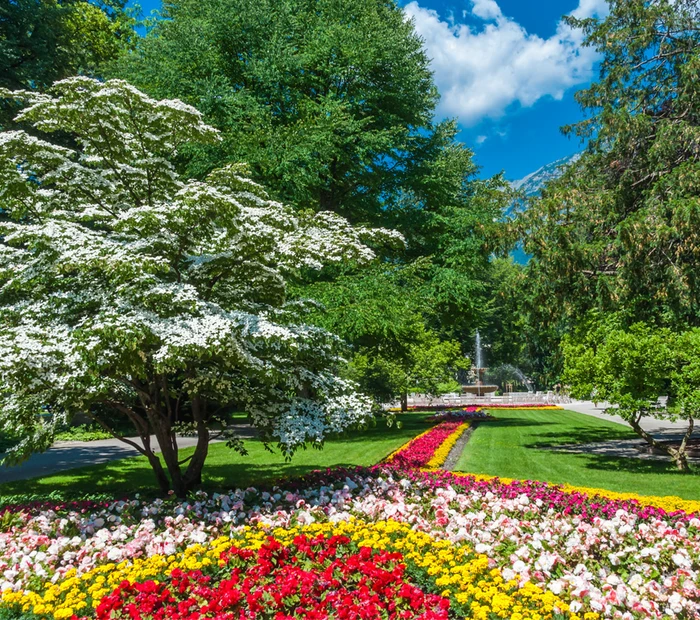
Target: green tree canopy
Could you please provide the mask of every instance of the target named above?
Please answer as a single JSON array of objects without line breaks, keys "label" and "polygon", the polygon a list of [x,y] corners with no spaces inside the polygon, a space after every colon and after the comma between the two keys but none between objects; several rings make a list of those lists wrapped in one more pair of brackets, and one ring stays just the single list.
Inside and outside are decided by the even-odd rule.
[{"label": "green tree canopy", "polygon": [[[436,122],[434,115],[438,96],[422,41],[394,0],[203,0],[171,0],[164,2],[162,16],[134,52],[115,65],[114,70],[154,96],[179,97],[202,111],[206,119],[221,131],[222,141],[216,145],[192,148],[183,157],[180,164],[197,177],[222,162],[248,161],[254,178],[272,190],[275,197],[299,208],[331,209],[355,223],[386,226],[403,232],[407,242],[406,251],[390,256],[391,264],[408,265],[422,257],[432,258],[420,290],[438,311],[425,318],[425,328],[461,342],[472,335],[486,305],[489,258],[493,251],[502,207],[510,202],[503,179],[478,180],[472,152],[456,141],[457,125],[451,120]],[[338,275],[339,270],[319,275],[323,281]],[[415,298],[416,290],[402,292]],[[339,272],[351,277],[352,270]]]},{"label": "green tree canopy", "polygon": [[572,26],[583,29],[586,36],[584,44],[595,48],[601,55],[600,76],[595,83],[575,95],[588,118],[563,130],[588,144],[580,160],[569,166],[562,177],[549,183],[538,197],[532,199],[514,224],[531,259],[520,283],[521,315],[525,333],[531,329],[535,336],[522,343],[523,350],[538,342],[539,353],[527,354],[532,364],[550,368],[547,374],[556,378],[561,371],[560,342],[562,335],[586,319],[590,311],[614,314],[624,327],[640,322],[681,330],[700,324],[700,284],[696,267],[700,246],[700,111],[700,7],[694,0],[611,0],[609,15],[603,19],[568,20]]},{"label": "green tree canopy", "polygon": [[588,151],[561,179],[549,185],[539,200],[535,200],[521,222],[526,250],[533,255],[532,278],[542,286],[551,286],[564,311],[579,319],[591,308],[624,313],[630,322],[641,320],[672,326],[696,325],[700,316],[700,286],[696,266],[700,245],[700,118],[700,6],[693,0],[614,0],[610,6],[610,15],[603,20],[570,20],[571,24],[586,31],[586,45],[592,46],[603,55],[599,80],[576,97],[590,118],[565,130],[590,141]]},{"label": "green tree canopy", "polygon": [[303,288],[303,293],[322,303],[324,308],[313,317],[314,322],[340,336],[352,345],[354,354],[350,367],[350,376],[359,383],[363,391],[381,402],[388,402],[413,390],[431,394],[438,394],[456,386],[455,378],[457,371],[469,364],[462,354],[459,342],[441,337],[440,333],[426,325],[426,318],[434,311],[428,297],[420,289],[427,286],[425,271],[430,273],[431,265],[419,261],[408,267],[393,267],[378,265],[355,274],[342,276],[330,282],[319,282]]},{"label": "green tree canopy", "polygon": [[420,39],[394,2],[371,0],[262,0],[177,0],[164,2],[161,18],[121,70],[138,85],[157,96],[177,96],[199,108],[223,133],[223,142],[214,149],[196,152],[192,166],[206,168],[222,161],[248,161],[256,177],[277,188],[278,197],[300,207],[335,210],[356,219],[376,218],[410,177],[433,162],[436,153],[449,138],[449,126],[432,126],[433,110],[438,97]]},{"label": "green tree canopy", "polygon": [[[125,0],[9,0],[0,4],[0,87],[12,89],[44,89],[58,80],[78,74],[93,74],[102,63],[114,59],[134,39],[133,20],[124,10]],[[7,126],[18,109],[6,103],[0,110],[0,127]]]},{"label": "green tree canopy", "polygon": [[[700,388],[698,382],[700,378],[700,329],[694,329],[678,334],[666,328],[655,328],[639,322],[626,329],[620,327],[618,318],[606,317],[596,321],[589,321],[581,325],[574,336],[564,338],[563,349],[565,363],[564,380],[570,384],[573,396],[586,399],[594,395],[598,401],[611,403],[608,413],[619,415],[629,423],[633,430],[654,448],[668,452],[682,472],[688,470],[686,451],[687,444],[694,430],[695,421],[700,415]],[[688,423],[685,434],[679,445],[660,441],[640,425],[644,416],[675,420],[682,419]],[[663,395],[675,398],[674,409],[656,406],[657,398]]]}]

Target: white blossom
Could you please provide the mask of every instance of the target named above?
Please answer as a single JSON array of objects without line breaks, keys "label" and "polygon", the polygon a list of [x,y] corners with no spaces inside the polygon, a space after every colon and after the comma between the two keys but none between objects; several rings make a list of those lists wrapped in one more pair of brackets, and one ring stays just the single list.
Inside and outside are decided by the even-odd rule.
[{"label": "white blossom", "polygon": [[363,421],[370,412],[369,401],[335,373],[343,362],[337,337],[303,323],[303,304],[286,302],[286,281],[301,268],[318,268],[329,262],[370,260],[375,256],[365,241],[402,242],[396,232],[354,227],[335,213],[304,214],[269,198],[263,188],[248,178],[243,165],[230,165],[214,171],[204,180],[180,179],[171,160],[183,143],[216,143],[219,133],[204,123],[199,111],[179,101],[155,101],[124,81],[76,77],[58,82],[44,96],[21,92],[11,95],[30,104],[17,117],[46,133],[72,134],[75,150],[20,131],[0,132],[0,306],[0,426],[22,431],[24,439],[7,460],[17,460],[50,444],[53,426],[98,404],[140,406],[139,384],[154,385],[167,396],[179,389],[186,399],[199,394],[211,402],[244,404],[267,439],[275,439],[288,450],[304,442],[322,442],[328,434]]}]

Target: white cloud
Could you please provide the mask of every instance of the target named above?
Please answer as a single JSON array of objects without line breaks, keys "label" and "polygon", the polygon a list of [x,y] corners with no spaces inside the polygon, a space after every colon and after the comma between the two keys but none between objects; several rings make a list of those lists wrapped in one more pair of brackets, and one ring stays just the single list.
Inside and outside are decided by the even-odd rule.
[{"label": "white cloud", "polygon": [[493,20],[502,16],[500,8],[495,0],[472,0],[473,7],[471,12],[476,16],[485,20]]},{"label": "white cloud", "polygon": [[478,135],[475,140],[477,145],[480,145],[484,143],[488,138],[486,135]]},{"label": "white cloud", "polygon": [[571,14],[573,16],[580,19],[597,16],[603,16],[607,15],[609,9],[607,0],[580,0],[579,5]]},{"label": "white cloud", "polygon": [[[440,111],[445,115],[457,117],[464,125],[472,126],[487,118],[500,118],[514,102],[528,108],[544,97],[562,98],[567,89],[588,82],[593,76],[593,69],[597,56],[593,50],[581,47],[582,33],[572,29],[562,22],[558,24],[555,34],[548,39],[529,33],[514,20],[503,15],[495,0],[472,0],[472,16],[484,22],[477,29],[464,24],[454,24],[441,19],[437,12],[421,7],[415,0],[405,7],[406,15],[414,19],[417,32],[424,39],[441,96]],[[578,17],[604,15],[607,8],[606,0],[579,0],[579,6],[571,13]]]}]

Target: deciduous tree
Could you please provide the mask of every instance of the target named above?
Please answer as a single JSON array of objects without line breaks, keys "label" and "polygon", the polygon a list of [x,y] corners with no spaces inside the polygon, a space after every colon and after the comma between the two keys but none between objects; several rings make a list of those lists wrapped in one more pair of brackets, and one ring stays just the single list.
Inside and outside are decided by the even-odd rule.
[{"label": "deciduous tree", "polygon": [[[364,420],[370,413],[370,401],[337,372],[342,363],[339,339],[304,322],[304,303],[287,301],[287,283],[302,269],[317,269],[327,262],[367,263],[375,254],[365,243],[396,242],[401,236],[387,231],[353,227],[337,213],[294,210],[268,198],[262,187],[249,179],[243,167],[232,164],[212,171],[203,181],[181,179],[171,161],[187,143],[212,144],[220,139],[218,132],[203,122],[199,111],[177,100],[155,101],[125,82],[72,78],[56,83],[47,95],[28,91],[3,94],[29,103],[18,119],[44,132],[70,133],[76,146],[73,150],[16,130],[0,134],[0,196],[8,218],[0,223],[0,425],[21,431],[24,439],[4,460],[15,461],[50,445],[54,426],[84,412],[109,431],[117,415],[130,420],[141,442],[126,441],[149,459],[161,488],[183,494],[198,483],[219,414],[235,404],[244,406],[266,441],[276,440],[287,454],[305,442],[321,443],[328,434]],[[198,432],[195,453],[184,459],[180,456],[173,425],[188,415]],[[164,468],[151,441],[152,434],[164,459]],[[41,413],[50,413],[51,421],[41,421]]]},{"label": "deciduous tree", "polygon": [[[573,397],[588,398],[595,392],[597,400],[612,404],[606,412],[619,415],[629,423],[632,429],[654,449],[666,452],[681,471],[688,471],[687,446],[694,430],[695,421],[700,415],[700,391],[698,387],[700,350],[700,330],[696,329],[678,334],[664,328],[654,328],[638,322],[626,330],[615,325],[618,321],[607,318],[598,323],[581,327],[578,336],[565,338],[563,348],[565,363],[564,380],[571,384]],[[685,420],[688,426],[680,442],[676,443],[661,440],[640,426],[644,416],[670,420]],[[675,400],[673,408],[655,406],[660,395],[672,396]]]},{"label": "deciduous tree", "polygon": [[434,119],[438,96],[423,43],[403,11],[393,0],[166,0],[161,17],[136,49],[113,68],[115,72],[156,97],[178,97],[202,110],[206,120],[221,131],[221,143],[190,149],[180,162],[196,176],[225,161],[248,161],[254,179],[270,188],[273,196],[298,208],[331,209],[357,224],[386,226],[401,231],[407,240],[406,250],[390,257],[392,264],[408,264],[420,258],[431,257],[431,267],[420,290],[402,291],[415,300],[422,293],[435,309],[425,328],[437,330],[442,338],[469,339],[485,307],[490,256],[493,251],[502,206],[509,202],[502,177],[479,181],[472,152],[456,140],[458,129],[454,121]]},{"label": "deciduous tree", "polygon": [[[0,4],[0,87],[15,89],[44,89],[56,81],[79,73],[94,74],[102,63],[114,59],[130,45],[135,36],[133,29],[134,19],[124,8],[125,0],[9,0]],[[7,127],[18,110],[11,102],[5,101],[0,108],[0,128]]]}]

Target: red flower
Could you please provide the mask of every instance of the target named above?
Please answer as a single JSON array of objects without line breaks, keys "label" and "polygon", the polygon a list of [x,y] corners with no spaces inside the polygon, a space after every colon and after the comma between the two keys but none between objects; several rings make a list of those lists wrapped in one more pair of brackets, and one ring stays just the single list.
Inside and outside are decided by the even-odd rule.
[{"label": "red flower", "polygon": [[200,620],[204,617],[216,620],[246,620],[260,618],[322,620],[332,616],[341,620],[415,619],[428,620],[447,620],[450,604],[449,599],[423,591],[406,580],[402,554],[362,547],[354,551],[348,538],[338,536],[329,538],[298,536],[288,548],[271,538],[256,552],[234,547],[222,554],[220,564],[231,576],[217,581],[200,571],[183,571],[175,568],[165,583],[150,581],[134,584],[124,581],[109,595],[104,598],[96,610],[99,620],[129,619],[134,620]]}]

